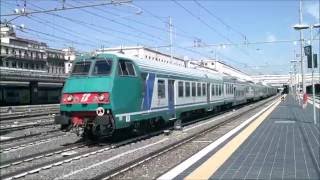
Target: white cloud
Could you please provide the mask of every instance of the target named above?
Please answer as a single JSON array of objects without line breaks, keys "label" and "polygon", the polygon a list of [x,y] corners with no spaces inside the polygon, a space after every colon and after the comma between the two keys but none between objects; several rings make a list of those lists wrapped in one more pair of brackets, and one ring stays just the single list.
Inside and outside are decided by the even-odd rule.
[{"label": "white cloud", "polygon": [[277,39],[275,35],[268,33],[267,37],[267,41],[270,42],[276,41]]},{"label": "white cloud", "polygon": [[307,3],[305,6],[306,12],[312,16],[316,19],[319,19],[319,3]]}]

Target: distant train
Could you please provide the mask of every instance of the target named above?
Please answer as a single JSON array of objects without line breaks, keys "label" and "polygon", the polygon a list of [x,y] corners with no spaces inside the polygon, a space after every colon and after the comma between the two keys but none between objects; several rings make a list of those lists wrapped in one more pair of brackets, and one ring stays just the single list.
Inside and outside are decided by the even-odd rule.
[{"label": "distant train", "polygon": [[61,112],[60,115],[55,117],[55,123],[60,124],[62,130],[67,131],[74,128],[83,130],[83,136],[109,136],[122,129],[142,127],[146,128],[179,121],[193,112],[201,112],[217,110],[226,107],[230,107],[251,101],[254,101],[271,96],[276,94],[277,89],[260,84],[255,84],[251,82],[243,82],[239,81],[234,78],[222,75],[214,72],[210,73],[195,69],[177,66],[158,62],[154,62],[142,59],[137,59],[120,54],[99,54],[95,56],[82,56],[77,58],[74,63],[71,75],[66,81],[63,90],[60,108]]}]

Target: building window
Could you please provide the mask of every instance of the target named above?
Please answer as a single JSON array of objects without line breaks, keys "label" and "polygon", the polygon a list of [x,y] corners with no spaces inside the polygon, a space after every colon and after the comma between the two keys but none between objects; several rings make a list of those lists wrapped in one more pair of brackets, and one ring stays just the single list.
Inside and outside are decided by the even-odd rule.
[{"label": "building window", "polygon": [[197,83],[197,96],[201,96],[201,83]]},{"label": "building window", "polygon": [[158,80],[158,99],[165,98],[165,81],[163,80]]},{"label": "building window", "polygon": [[202,95],[205,96],[206,96],[206,84],[204,82],[202,85]]},{"label": "building window", "polygon": [[190,97],[190,82],[186,82],[185,85],[185,95],[186,97]]},{"label": "building window", "polygon": [[12,61],[12,67],[15,68],[17,67],[17,65],[16,61]]},{"label": "building window", "polygon": [[178,84],[178,97],[183,97],[184,95],[184,83],[181,81],[179,81]]},{"label": "building window", "polygon": [[192,96],[195,97],[196,95],[196,86],[195,82],[192,82]]}]

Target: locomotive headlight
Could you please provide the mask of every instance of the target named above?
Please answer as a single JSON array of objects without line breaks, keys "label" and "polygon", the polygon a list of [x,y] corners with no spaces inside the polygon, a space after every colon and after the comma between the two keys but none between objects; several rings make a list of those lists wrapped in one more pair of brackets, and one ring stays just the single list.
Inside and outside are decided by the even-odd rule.
[{"label": "locomotive headlight", "polygon": [[99,94],[98,97],[99,102],[100,101],[104,101],[105,99],[105,98],[104,94]]},{"label": "locomotive headlight", "polygon": [[71,102],[73,100],[73,96],[72,95],[68,95],[66,100],[69,102]]}]

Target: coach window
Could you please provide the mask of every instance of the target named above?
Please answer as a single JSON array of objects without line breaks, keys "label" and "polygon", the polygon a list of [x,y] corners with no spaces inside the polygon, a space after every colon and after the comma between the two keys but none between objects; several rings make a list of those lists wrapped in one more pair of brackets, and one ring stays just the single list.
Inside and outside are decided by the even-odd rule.
[{"label": "coach window", "polygon": [[211,95],[214,96],[215,95],[214,90],[214,84],[212,84],[211,87]]},{"label": "coach window", "polygon": [[184,85],[182,81],[179,81],[178,84],[178,97],[183,97],[184,95]]},{"label": "coach window", "polygon": [[218,96],[219,94],[219,92],[218,87],[219,89],[218,85],[215,85],[215,95]]},{"label": "coach window", "polygon": [[197,83],[197,96],[201,96],[201,83]]},{"label": "coach window", "polygon": [[206,84],[204,82],[202,85],[202,95],[205,96],[206,96]]},{"label": "coach window", "polygon": [[186,97],[190,97],[190,82],[185,82],[185,95]]},{"label": "coach window", "polygon": [[222,94],[222,85],[219,85],[219,96],[223,95]]},{"label": "coach window", "polygon": [[158,80],[158,99],[165,98],[165,81],[163,80]]},{"label": "coach window", "polygon": [[192,96],[195,97],[196,95],[196,83],[194,82],[192,82]]},{"label": "coach window", "polygon": [[226,84],[226,94],[229,94],[229,86],[230,85]]}]

